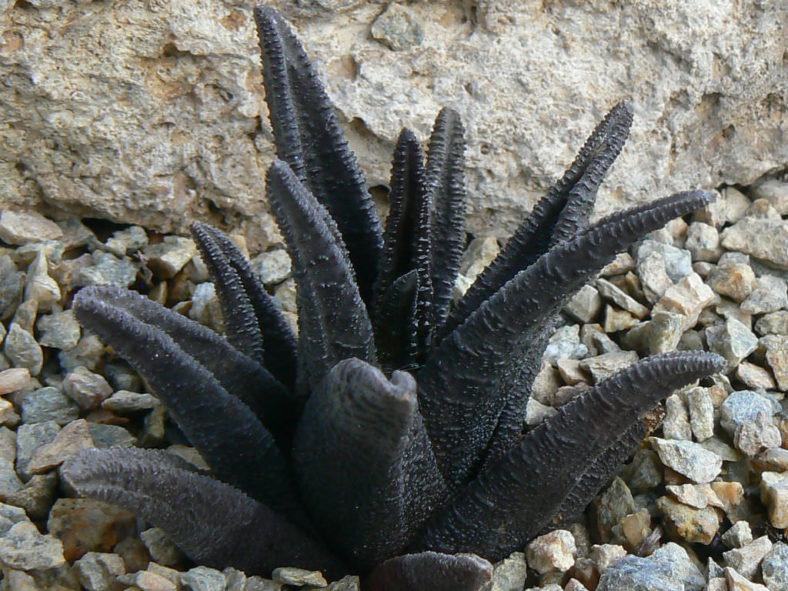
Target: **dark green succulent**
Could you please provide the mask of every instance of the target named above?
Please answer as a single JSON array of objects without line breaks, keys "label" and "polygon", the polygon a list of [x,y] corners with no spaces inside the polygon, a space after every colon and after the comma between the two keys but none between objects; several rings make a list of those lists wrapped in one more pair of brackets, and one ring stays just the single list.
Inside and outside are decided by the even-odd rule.
[{"label": "dark green succulent", "polygon": [[116,503],[166,530],[187,554],[200,563],[264,574],[283,564],[323,570],[333,577],[358,572],[366,590],[477,590],[491,577],[491,565],[539,534],[574,520],[644,436],[642,415],[675,389],[722,368],[722,358],[706,352],[680,352],[645,359],[571,400],[553,418],[525,432],[525,407],[548,337],[563,304],[619,252],[650,231],[711,201],[710,192],[684,192],[588,224],[597,188],[626,139],[633,115],[627,102],[616,105],[594,131],[569,169],[532,211],[500,253],[457,303],[450,299],[464,242],[463,130],[457,113],[445,108],[437,118],[425,160],[415,135],[405,129],[398,139],[393,162],[390,212],[383,232],[354,156],[348,149],[324,89],[299,42],[276,11],[259,7],[255,12],[260,39],[266,94],[278,157],[267,174],[267,195],[291,256],[297,288],[299,337],[292,333],[276,305],[228,238],[212,227],[195,223],[192,232],[214,281],[226,324],[226,338],[133,292],[107,287],[85,288],[75,298],[76,317],[141,373],[212,469],[208,475],[162,451],[133,449],[88,450],[75,455],[62,470],[78,493]]}]

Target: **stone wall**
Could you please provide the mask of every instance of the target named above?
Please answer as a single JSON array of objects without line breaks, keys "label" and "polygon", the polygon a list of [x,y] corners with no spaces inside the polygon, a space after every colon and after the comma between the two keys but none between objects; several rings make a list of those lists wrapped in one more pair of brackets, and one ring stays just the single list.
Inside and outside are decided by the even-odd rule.
[{"label": "stone wall", "polygon": [[[450,105],[461,112],[468,131],[467,163],[472,232],[505,234],[567,165],[597,120],[621,97],[630,97],[637,113],[631,137],[601,192],[597,214],[684,188],[714,188],[725,183],[748,183],[786,168],[786,72],[783,62],[786,11],[782,1],[666,0],[605,1],[453,0],[401,3],[343,0],[272,1],[289,18],[321,71],[372,187],[386,184],[393,141],[403,124],[425,139],[441,105]],[[245,230],[253,250],[263,249],[275,233],[264,202],[264,172],[272,156],[250,2],[237,0],[0,0],[0,207],[29,208],[139,224],[164,231],[184,231],[192,218]]]}]

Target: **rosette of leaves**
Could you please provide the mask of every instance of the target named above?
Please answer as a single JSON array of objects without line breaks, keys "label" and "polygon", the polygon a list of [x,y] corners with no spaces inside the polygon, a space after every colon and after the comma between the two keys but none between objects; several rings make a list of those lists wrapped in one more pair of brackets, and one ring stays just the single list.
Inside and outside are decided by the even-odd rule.
[{"label": "rosette of leaves", "polygon": [[548,338],[563,304],[619,252],[650,231],[711,201],[711,194],[698,191],[677,194],[588,224],[597,189],[626,140],[633,113],[626,102],[616,105],[592,133],[574,161],[466,293],[454,303],[451,296],[464,243],[463,129],[456,112],[444,108],[437,117],[425,158],[414,134],[404,129],[395,146],[390,192],[390,213],[382,230],[356,159],[347,147],[329,99],[302,47],[281,16],[267,7],[254,11],[260,40],[265,88],[277,155],[267,174],[267,196],[285,240],[297,283],[298,335],[293,332],[236,247],[222,232],[203,224],[193,225],[193,236],[210,271],[226,322],[224,337],[133,292],[109,287],[88,287],[77,294],[73,306],[80,323],[97,334],[140,373],[211,468],[207,474],[163,451],[136,449],[85,450],[63,466],[63,475],[79,494],[119,504],[166,531],[191,558],[203,564],[265,574],[283,564],[321,570],[333,577],[358,573],[366,590],[477,590],[490,578],[492,565],[539,534],[574,520],[645,435],[643,415],[672,391],[723,367],[721,357],[700,351],[671,353],[642,360],[569,401],[555,416],[530,431],[524,429],[525,406]]}]

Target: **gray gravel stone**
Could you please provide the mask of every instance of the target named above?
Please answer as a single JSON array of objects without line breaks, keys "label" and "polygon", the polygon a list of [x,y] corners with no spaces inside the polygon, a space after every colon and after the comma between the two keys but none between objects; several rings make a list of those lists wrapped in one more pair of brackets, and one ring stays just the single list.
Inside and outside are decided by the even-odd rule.
[{"label": "gray gravel stone", "polygon": [[666,414],[663,423],[663,432],[665,438],[675,440],[692,440],[692,433],[687,406],[681,396],[674,394],[667,398],[665,402],[666,410]]},{"label": "gray gravel stone", "polygon": [[57,240],[63,236],[62,230],[53,222],[35,212],[17,212],[6,210],[0,213],[0,240],[10,245],[20,245],[33,242],[40,242],[48,240]]},{"label": "gray gravel stone", "polygon": [[84,366],[91,370],[95,370],[99,363],[105,351],[105,347],[101,342],[96,335],[89,334],[82,336],[77,346],[67,351],[59,351],[58,358],[61,369],[64,373],[71,371],[77,367]]},{"label": "gray gravel stone", "polygon": [[147,260],[146,264],[159,279],[168,279],[173,277],[198,253],[194,241],[189,238],[177,236],[166,236],[162,243],[150,244],[143,249],[143,253]]},{"label": "gray gravel stone", "polygon": [[0,540],[0,562],[8,567],[24,570],[55,568],[66,563],[63,554],[63,545],[60,540],[50,535],[42,535],[31,522],[23,521],[14,525]]},{"label": "gray gravel stone", "polygon": [[645,318],[649,313],[649,309],[638,302],[628,294],[618,287],[606,279],[600,278],[596,281],[597,290],[602,297],[610,301],[639,319]]},{"label": "gray gravel stone", "polygon": [[31,374],[36,376],[40,373],[43,363],[43,351],[31,333],[19,327],[16,323],[12,323],[5,338],[4,353],[15,367],[25,367],[29,369]]},{"label": "gray gravel stone", "polygon": [[729,370],[734,369],[738,363],[752,353],[757,347],[758,339],[748,327],[734,318],[728,318],[723,324],[707,327],[706,332],[707,341],[710,350],[719,354],[725,358]]},{"label": "gray gravel stone", "polygon": [[707,388],[701,387],[693,387],[686,392],[686,396],[691,428],[696,441],[703,441],[713,436],[714,422],[714,413],[713,402],[710,394]]},{"label": "gray gravel stone", "polygon": [[91,254],[93,265],[79,269],[77,281],[82,285],[111,285],[121,287],[129,287],[134,283],[138,270],[138,265],[127,257],[120,258],[108,252],[100,251],[95,251]]},{"label": "gray gravel stone", "polygon": [[[10,258],[6,257],[0,257],[0,320],[6,320],[12,316],[23,296],[24,284],[25,276],[23,272],[17,271],[14,266],[12,271],[7,265],[14,265]],[[1,261],[6,261],[4,266]]]},{"label": "gray gravel stone", "polygon": [[58,423],[53,420],[49,420],[44,422],[20,425],[17,431],[16,443],[17,447],[16,458],[16,470],[25,478],[32,476],[27,470],[28,465],[33,455],[38,448],[53,441],[60,429]]},{"label": "gray gravel stone", "polygon": [[69,309],[64,311],[56,311],[39,317],[36,323],[36,328],[39,334],[38,341],[40,345],[47,347],[51,347],[67,351],[74,348],[78,344],[81,334],[81,329],[74,315],[73,310]]},{"label": "gray gravel stone", "polygon": [[720,405],[720,425],[732,436],[738,426],[749,420],[753,420],[759,412],[765,412],[769,417],[780,410],[779,405],[754,391],[746,390],[742,390],[731,393]]},{"label": "gray gravel stone", "polygon": [[685,585],[680,581],[674,580],[671,568],[667,565],[652,560],[631,555],[627,555],[609,566],[602,574],[596,591],[685,591]]},{"label": "gray gravel stone", "polygon": [[724,544],[729,548],[740,548],[749,544],[753,539],[752,532],[749,524],[746,520],[741,520],[731,526],[721,537]]},{"label": "gray gravel stone", "polygon": [[764,275],[756,279],[756,287],[741,304],[741,308],[746,312],[753,314],[760,314],[774,312],[784,308],[788,308],[788,284],[785,279],[772,275]]},{"label": "gray gravel stone", "polygon": [[584,359],[580,363],[580,367],[590,373],[595,384],[618,371],[627,367],[638,361],[639,357],[634,351],[619,351],[604,354]]},{"label": "gray gravel stone", "polygon": [[578,321],[586,323],[591,322],[597,317],[601,310],[603,305],[601,297],[597,289],[590,285],[584,285],[565,305],[563,310]]},{"label": "gray gravel stone", "polygon": [[655,251],[638,260],[637,271],[645,297],[652,304],[656,303],[673,283],[667,272],[664,258],[660,253]]},{"label": "gray gravel stone", "polygon": [[175,545],[167,534],[162,529],[153,527],[145,530],[140,533],[140,538],[143,542],[154,560],[158,563],[165,566],[173,566],[181,564],[184,560],[185,556]]},{"label": "gray gravel stone", "polygon": [[525,554],[521,552],[515,552],[494,566],[492,579],[490,583],[490,591],[519,591],[523,589],[527,576],[527,566]]},{"label": "gray gravel stone", "polygon": [[88,552],[74,563],[74,569],[81,584],[88,591],[114,591],[116,578],[126,572],[124,560],[119,555],[110,553]]},{"label": "gray gravel stone", "polygon": [[102,375],[92,372],[83,366],[75,368],[72,372],[68,373],[64,379],[62,385],[64,393],[75,402],[77,403],[82,410],[92,410],[98,408],[113,392],[112,388]]},{"label": "gray gravel stone", "polygon": [[580,359],[588,355],[588,348],[580,342],[579,332],[580,328],[578,325],[568,325],[557,329],[550,339],[542,357],[544,361],[553,362],[558,359]]},{"label": "gray gravel stone", "polygon": [[705,284],[698,274],[693,272],[667,289],[652,310],[652,314],[661,311],[673,312],[681,315],[683,319],[682,326],[684,330],[691,328],[695,325],[702,310],[714,301],[715,295],[711,288]]},{"label": "gray gravel stone", "polygon": [[326,587],[327,583],[322,574],[318,571],[311,571],[303,569],[291,567],[281,567],[273,570],[272,575],[273,580],[284,584],[302,586],[307,585],[320,588]]},{"label": "gray gravel stone", "polygon": [[103,408],[119,415],[133,414],[149,410],[161,404],[157,398],[151,394],[145,393],[132,392],[124,390],[121,390],[114,393],[100,404]]},{"label": "gray gravel stone", "polygon": [[204,566],[197,566],[184,573],[181,574],[181,582],[186,590],[193,591],[224,591],[226,582],[225,576],[222,572],[215,569]]},{"label": "gray gravel stone", "polygon": [[646,332],[646,342],[650,354],[657,354],[664,353],[676,350],[684,332],[684,318],[679,314],[662,310],[654,312],[651,319],[648,324],[648,329]]},{"label": "gray gravel stone", "polygon": [[727,249],[746,253],[769,262],[781,269],[788,269],[788,221],[784,220],[762,219],[751,217],[746,217],[722,232],[721,239],[721,245]]},{"label": "gray gravel stone", "polygon": [[138,392],[142,390],[143,386],[142,381],[137,373],[125,362],[119,360],[112,363],[105,363],[103,373],[105,377],[113,387],[115,391],[123,391]]},{"label": "gray gravel stone", "polygon": [[674,578],[683,582],[685,587],[685,591],[702,591],[705,585],[705,578],[682,546],[672,542],[668,542],[653,552],[649,557],[651,560],[667,565],[673,574]]},{"label": "gray gravel stone", "polygon": [[758,412],[755,419],[750,419],[743,422],[737,427],[734,433],[734,445],[747,456],[753,457],[766,448],[777,447],[781,444],[782,439],[779,429],[774,425],[771,415],[764,412]]},{"label": "gray gravel stone", "polygon": [[693,261],[707,261],[714,262],[718,260],[722,252],[719,243],[719,233],[715,227],[702,222],[694,222],[689,225],[685,244],[685,248],[690,251],[691,255]]},{"label": "gray gravel stone", "polygon": [[782,391],[788,391],[788,336],[780,335],[768,335],[761,338],[759,342],[765,349],[765,358],[767,363],[771,369],[778,387]]},{"label": "gray gravel stone", "polygon": [[23,488],[23,484],[19,479],[15,471],[14,464],[13,462],[6,459],[0,459],[0,499],[5,500]]},{"label": "gray gravel stone", "polygon": [[104,244],[105,248],[115,255],[119,257],[126,255],[130,255],[143,248],[148,245],[148,237],[145,229],[140,226],[131,226],[125,229],[114,232],[110,238]]},{"label": "gray gravel stone", "polygon": [[58,389],[53,387],[44,387],[36,390],[27,395],[22,402],[21,409],[22,421],[27,424],[44,422],[54,420],[60,425],[64,425],[79,417],[79,407],[70,399]]},{"label": "gray gravel stone", "polygon": [[697,483],[711,482],[720,472],[722,465],[722,458],[695,443],[688,441],[669,440],[652,437],[651,442],[662,463]]},{"label": "gray gravel stone", "polygon": [[638,264],[642,260],[655,251],[661,255],[665,263],[666,272],[674,283],[678,281],[682,278],[692,273],[692,259],[689,251],[667,244],[651,240],[643,240],[637,247],[635,259]]},{"label": "gray gravel stone", "polygon": [[5,395],[25,389],[32,383],[30,372],[28,368],[23,367],[21,368],[10,368],[0,372],[0,395]]},{"label": "gray gravel stone", "polygon": [[262,283],[267,286],[272,286],[277,285],[287,279],[292,275],[291,261],[287,253],[284,249],[274,249],[260,254],[251,261],[251,265],[253,269]]},{"label": "gray gravel stone", "polygon": [[763,580],[769,590],[773,591],[788,591],[788,545],[782,542],[778,542],[773,545],[771,550],[764,558],[761,565]]},{"label": "gray gravel stone", "polygon": [[754,540],[745,546],[722,553],[728,567],[734,568],[739,573],[745,577],[750,579],[754,578],[761,561],[771,550],[773,545],[767,536],[764,535]]}]

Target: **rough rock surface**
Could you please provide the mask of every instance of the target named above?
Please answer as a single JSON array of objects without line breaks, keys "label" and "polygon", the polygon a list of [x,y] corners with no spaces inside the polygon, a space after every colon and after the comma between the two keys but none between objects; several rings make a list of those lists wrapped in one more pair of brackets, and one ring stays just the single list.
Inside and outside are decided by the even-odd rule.
[{"label": "rough rock surface", "polygon": [[[374,38],[370,29],[389,3],[363,0],[274,2],[294,24],[312,57],[316,59],[373,187],[387,183],[392,142],[405,124],[425,138],[440,105],[458,108],[468,129],[469,229],[507,235],[521,215],[566,166],[593,125],[616,100],[630,96],[637,112],[631,139],[603,189],[597,214],[682,189],[749,182],[786,166],[783,42],[784,2],[721,4],[710,1],[567,2],[449,1],[401,4],[406,30],[391,26]],[[193,217],[244,230],[255,253],[277,238],[262,200],[264,171],[272,156],[259,73],[259,61],[249,2],[209,0],[104,3],[51,0],[44,2],[0,2],[0,108],[1,112],[0,207],[63,211],[181,232]]]}]

